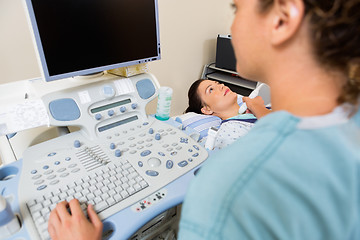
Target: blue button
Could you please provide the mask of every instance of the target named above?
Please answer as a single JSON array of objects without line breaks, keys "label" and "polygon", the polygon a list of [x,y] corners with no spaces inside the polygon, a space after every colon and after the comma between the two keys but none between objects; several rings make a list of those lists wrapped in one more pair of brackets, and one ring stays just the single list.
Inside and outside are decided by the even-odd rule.
[{"label": "blue button", "polygon": [[105,98],[111,98],[115,95],[115,91],[112,86],[108,85],[104,85],[102,88],[102,93]]},{"label": "blue button", "polygon": [[139,167],[143,167],[143,162],[142,161],[138,161],[138,165]]},{"label": "blue button", "polygon": [[50,153],[49,152],[48,157],[50,157],[56,155],[56,153],[54,152]]},{"label": "blue button", "polygon": [[57,161],[53,164],[58,165],[60,164],[60,161]]},{"label": "blue button", "polygon": [[148,122],[144,122],[143,125],[145,126],[149,124]]},{"label": "blue button", "polygon": [[196,153],[191,156],[195,157],[199,156],[199,153]]},{"label": "blue button", "polygon": [[169,169],[171,169],[173,166],[173,161],[171,160],[167,160],[166,164],[166,168]]},{"label": "blue button", "polygon": [[156,140],[160,140],[161,138],[160,134],[158,132],[156,135],[155,133],[155,138]]},{"label": "blue button", "polygon": [[150,170],[147,170],[146,173],[148,176],[157,176],[160,174],[156,171]]},{"label": "blue button", "polygon": [[70,161],[72,159],[70,157],[66,157],[65,159],[66,161]]},{"label": "blue button", "polygon": [[195,145],[192,146],[197,150],[199,150],[199,147]]},{"label": "blue button", "polygon": [[110,149],[112,149],[112,150],[116,148],[116,145],[113,143],[110,144]]},{"label": "blue button", "polygon": [[36,174],[37,172],[37,170],[33,170],[32,169],[31,174]]},{"label": "blue button", "polygon": [[179,162],[178,165],[178,166],[183,167],[184,167],[189,164],[188,163],[185,159],[184,161]]},{"label": "blue button", "polygon": [[131,105],[132,109],[136,109],[138,105],[135,103],[134,103]]},{"label": "blue button", "polygon": [[162,152],[158,152],[158,153],[160,156],[164,156],[166,155]]},{"label": "blue button", "polygon": [[126,107],[122,106],[121,108],[120,106],[120,112],[124,113],[126,111]]},{"label": "blue button", "polygon": [[118,148],[115,152],[115,156],[118,157],[122,156],[121,155],[121,152]]},{"label": "blue button", "polygon": [[143,157],[150,155],[148,154],[151,154],[151,151],[149,150],[145,150],[139,154]]},{"label": "blue button", "polygon": [[48,108],[53,118],[58,121],[71,121],[76,120],[80,118],[81,114],[80,110],[77,104],[74,100],[75,99],[67,98],[60,98],[62,99],[57,99],[52,101],[48,104]]},{"label": "blue button", "polygon": [[170,155],[174,156],[178,153],[175,151],[170,153],[172,154]]},{"label": "blue button", "polygon": [[191,158],[189,158],[188,161],[191,162],[194,160]]},{"label": "blue button", "polygon": [[48,186],[46,185],[42,185],[38,187],[37,190],[39,191],[44,189]]},{"label": "blue button", "polygon": [[114,115],[114,110],[110,110],[109,109],[108,114],[110,117]]},{"label": "blue button", "polygon": [[192,149],[188,149],[189,152],[193,152],[193,150]]},{"label": "blue button", "polygon": [[153,134],[154,132],[153,128],[150,128],[149,130],[149,134]]},{"label": "blue button", "polygon": [[43,168],[44,170],[45,168],[45,170],[49,168],[49,166],[48,165],[44,165]]},{"label": "blue button", "polygon": [[97,120],[100,120],[102,117],[102,115],[98,113],[95,115],[95,119]]},{"label": "blue button", "polygon": [[74,146],[75,148],[79,148],[81,145],[80,141],[79,140],[75,140],[74,142]]}]

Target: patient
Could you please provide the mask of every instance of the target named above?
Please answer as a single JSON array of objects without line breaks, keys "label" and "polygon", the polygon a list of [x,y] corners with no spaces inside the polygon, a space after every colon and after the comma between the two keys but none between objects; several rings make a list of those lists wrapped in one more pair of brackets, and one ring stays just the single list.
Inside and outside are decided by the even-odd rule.
[{"label": "patient", "polygon": [[245,135],[252,127],[254,121],[270,113],[272,111],[265,107],[263,99],[259,96],[252,99],[243,96],[242,101],[245,102],[248,108],[247,112],[243,114],[239,114],[240,107],[238,103],[238,95],[230,90],[227,86],[218,82],[204,79],[201,79],[194,82],[191,86],[188,92],[189,106],[185,112],[193,112],[201,114],[217,116],[223,120],[219,130],[218,131],[214,147],[220,149],[232,143],[240,137]]}]

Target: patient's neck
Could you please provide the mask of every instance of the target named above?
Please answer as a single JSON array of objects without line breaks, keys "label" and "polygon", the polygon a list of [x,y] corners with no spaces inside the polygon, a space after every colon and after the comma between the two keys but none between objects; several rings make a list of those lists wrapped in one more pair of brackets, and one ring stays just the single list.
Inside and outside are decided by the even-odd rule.
[{"label": "patient's neck", "polygon": [[222,120],[226,120],[227,119],[238,115],[239,109],[240,108],[238,104],[237,103],[233,105],[224,111],[217,113],[214,112],[213,115],[220,117]]}]

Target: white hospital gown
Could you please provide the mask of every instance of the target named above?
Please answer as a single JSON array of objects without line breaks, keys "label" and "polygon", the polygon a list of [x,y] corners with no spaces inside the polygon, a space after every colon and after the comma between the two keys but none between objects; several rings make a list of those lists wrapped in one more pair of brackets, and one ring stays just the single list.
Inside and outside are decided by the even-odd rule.
[{"label": "white hospital gown", "polygon": [[241,137],[248,133],[254,124],[255,123],[250,123],[242,121],[233,120],[229,120],[231,121],[224,122],[220,127],[217,133],[214,148],[217,149],[221,149],[229,145]]}]

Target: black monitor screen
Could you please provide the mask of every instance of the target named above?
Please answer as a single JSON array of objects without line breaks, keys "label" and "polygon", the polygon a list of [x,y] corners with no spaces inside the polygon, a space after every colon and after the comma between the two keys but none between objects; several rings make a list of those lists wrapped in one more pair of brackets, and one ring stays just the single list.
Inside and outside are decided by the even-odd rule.
[{"label": "black monitor screen", "polygon": [[160,48],[158,28],[157,1],[153,0],[26,0],[30,15],[46,81],[87,74],[119,67],[160,59]]}]

